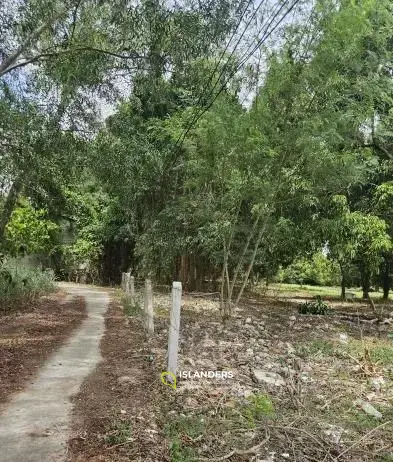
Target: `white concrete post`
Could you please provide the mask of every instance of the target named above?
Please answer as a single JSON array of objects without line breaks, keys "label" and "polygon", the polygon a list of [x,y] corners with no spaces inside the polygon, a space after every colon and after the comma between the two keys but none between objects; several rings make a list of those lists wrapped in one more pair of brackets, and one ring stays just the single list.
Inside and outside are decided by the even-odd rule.
[{"label": "white concrete post", "polygon": [[130,276],[129,281],[129,294],[132,302],[133,300],[134,302],[135,292],[135,280],[134,276]]},{"label": "white concrete post", "polygon": [[168,372],[170,372],[176,376],[177,369],[179,342],[180,318],[181,305],[182,287],[181,282],[173,282],[172,293],[172,306],[170,316],[169,336],[168,343]]},{"label": "white concrete post", "polygon": [[125,288],[125,274],[123,271],[121,274],[121,289],[124,290]]},{"label": "white concrete post", "polygon": [[131,277],[129,272],[127,273],[125,273],[125,291],[128,296],[130,293],[130,277]]},{"label": "white concrete post", "polygon": [[153,297],[151,280],[146,278],[145,283],[145,300],[144,304],[145,316],[145,324],[146,328],[149,333],[153,333],[154,331],[154,320],[153,301]]}]

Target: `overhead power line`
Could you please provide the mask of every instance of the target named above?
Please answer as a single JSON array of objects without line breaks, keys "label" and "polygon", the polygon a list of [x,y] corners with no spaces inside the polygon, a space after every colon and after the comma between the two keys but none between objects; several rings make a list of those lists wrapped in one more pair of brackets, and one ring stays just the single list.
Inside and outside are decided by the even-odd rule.
[{"label": "overhead power line", "polygon": [[[243,31],[237,41],[225,63],[222,68],[213,86],[210,90],[208,95],[204,98],[207,102],[212,95],[213,95],[216,88],[228,67],[231,59],[245,34],[252,21],[263,4],[266,0],[261,0],[259,4],[250,17],[245,26]],[[198,115],[198,107],[201,103],[203,98],[203,93],[202,93],[196,105],[196,109],[192,111],[195,112],[187,126],[184,133],[180,135],[175,144],[175,149],[179,141],[182,145],[184,138],[192,127],[197,119]],[[253,0],[249,1],[237,25],[235,30],[225,48],[221,54],[219,62],[225,54],[233,37],[234,37],[249,6],[252,1]],[[213,79],[215,74],[218,69],[218,62],[213,71],[212,75],[208,78],[207,85]]]},{"label": "overhead power line", "polygon": [[[274,17],[268,23],[262,36],[254,47],[249,52],[250,45],[241,57],[238,65],[227,78],[213,98],[206,106],[202,107],[200,113],[195,116],[185,129],[182,135],[178,139],[175,144],[175,148],[180,141],[179,149],[182,145],[185,138],[192,128],[200,119],[212,106],[225,88],[228,83],[234,76],[247,62],[253,54],[254,54],[279,26],[300,1],[301,0],[294,0],[290,7],[285,12],[269,32],[269,29],[285,6],[290,2],[287,0],[269,17]],[[211,96],[210,92],[209,96]]]}]

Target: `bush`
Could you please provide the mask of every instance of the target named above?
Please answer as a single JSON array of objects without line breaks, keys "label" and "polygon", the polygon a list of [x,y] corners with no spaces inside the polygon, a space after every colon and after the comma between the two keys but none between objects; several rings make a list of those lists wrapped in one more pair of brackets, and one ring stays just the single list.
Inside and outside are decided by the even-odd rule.
[{"label": "bush", "polygon": [[331,310],[329,306],[322,300],[321,296],[317,296],[314,301],[304,303],[300,305],[299,309],[299,313],[301,314],[324,315],[328,315]]},{"label": "bush", "polygon": [[338,266],[326,257],[322,252],[317,252],[311,259],[301,258],[296,260],[286,268],[282,269],[277,276],[276,280],[279,282],[301,284],[318,285],[329,286],[338,285],[340,281],[340,272]]},{"label": "bush", "polygon": [[55,281],[54,272],[49,269],[43,271],[39,268],[22,265],[17,259],[11,259],[2,264],[0,268],[0,306],[4,312],[9,311],[13,305],[13,301],[25,301],[32,300],[40,295],[55,290]]}]

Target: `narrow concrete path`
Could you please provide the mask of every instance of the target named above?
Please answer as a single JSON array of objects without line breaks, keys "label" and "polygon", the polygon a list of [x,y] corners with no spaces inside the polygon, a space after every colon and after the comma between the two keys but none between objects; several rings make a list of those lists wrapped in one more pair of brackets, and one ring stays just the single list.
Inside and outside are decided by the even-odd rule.
[{"label": "narrow concrete path", "polygon": [[62,288],[66,290],[71,296],[84,296],[87,305],[88,317],[68,341],[55,353],[51,357],[41,369],[35,380],[22,392],[17,394],[0,416],[0,462],[41,462],[64,461],[66,457],[66,447],[72,406],[71,399],[78,391],[83,381],[101,359],[99,343],[104,331],[104,314],[108,306],[109,298],[108,294],[98,288],[68,284],[62,284]]}]

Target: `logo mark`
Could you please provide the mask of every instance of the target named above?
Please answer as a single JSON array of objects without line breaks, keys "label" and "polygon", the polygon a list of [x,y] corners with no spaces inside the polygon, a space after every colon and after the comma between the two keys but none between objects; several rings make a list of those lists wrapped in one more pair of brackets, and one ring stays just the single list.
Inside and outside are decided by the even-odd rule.
[{"label": "logo mark", "polygon": [[176,390],[176,377],[172,372],[168,372],[166,371],[161,373],[161,380],[163,384],[168,386]]}]

